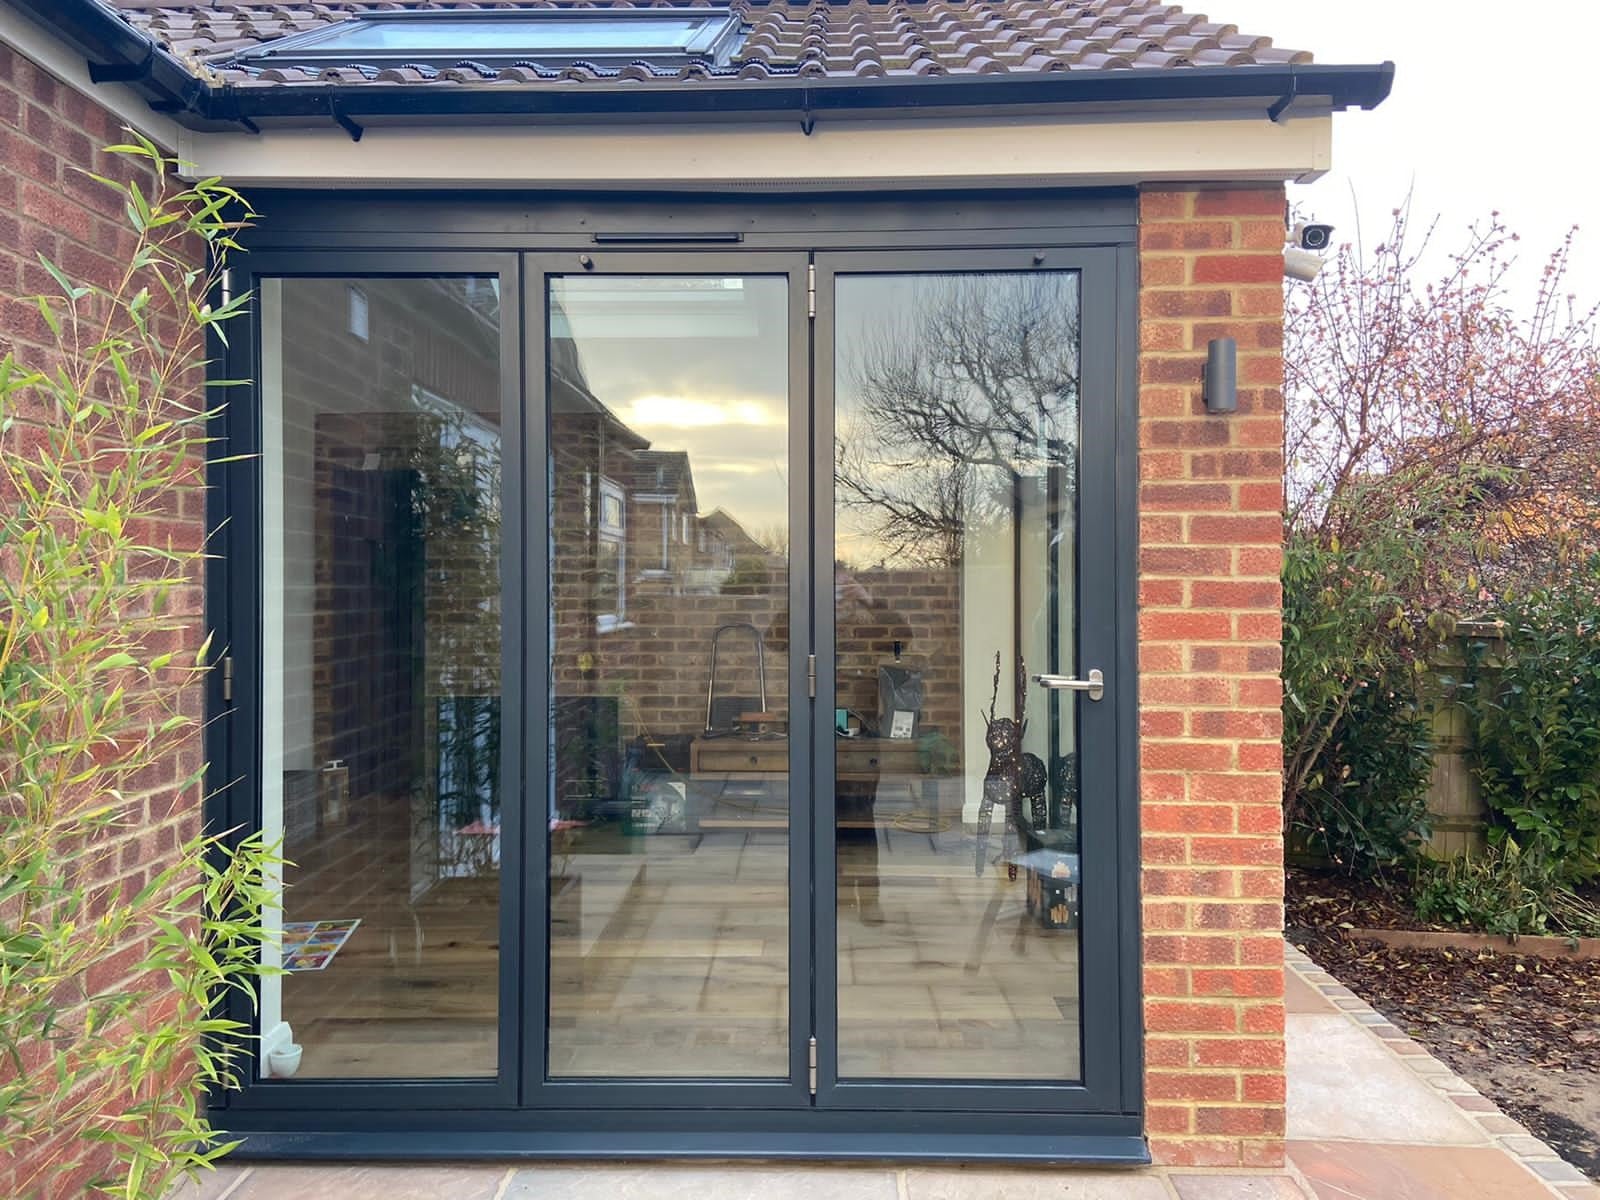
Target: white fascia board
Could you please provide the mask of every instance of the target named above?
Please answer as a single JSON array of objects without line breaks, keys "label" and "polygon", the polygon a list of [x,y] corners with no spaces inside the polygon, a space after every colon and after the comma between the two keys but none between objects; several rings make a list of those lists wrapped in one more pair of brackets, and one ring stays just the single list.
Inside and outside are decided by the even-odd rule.
[{"label": "white fascia board", "polygon": [[96,84],[90,80],[87,65],[82,56],[28,18],[7,6],[0,5],[0,40],[62,82],[111,112],[125,124],[143,134],[169,154],[179,148],[180,127],[173,119],[154,111],[142,96],[124,84]]},{"label": "white fascia board", "polygon": [[795,122],[620,125],[369,126],[358,143],[340,128],[268,129],[260,134],[181,132],[179,154],[199,177],[218,176],[237,186],[412,188],[827,190],[847,186],[940,187],[981,186],[1095,186],[1162,183],[1309,181],[1329,170],[1332,115],[1314,110],[1276,124],[1259,113],[1187,117],[1040,117],[957,119],[838,120],[818,123],[809,136]]}]

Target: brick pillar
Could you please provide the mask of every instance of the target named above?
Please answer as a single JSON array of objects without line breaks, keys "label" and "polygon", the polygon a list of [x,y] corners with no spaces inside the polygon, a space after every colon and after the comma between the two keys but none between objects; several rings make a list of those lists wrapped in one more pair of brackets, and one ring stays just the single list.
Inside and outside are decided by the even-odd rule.
[{"label": "brick pillar", "polygon": [[[1282,1162],[1285,1100],[1282,950],[1281,718],[1282,276],[1284,192],[1274,187],[1215,191],[1148,191],[1141,197],[1140,591],[1142,890],[1147,1127],[1156,1160],[1173,1164],[1267,1166]],[[1238,413],[1208,417],[1200,395],[1207,341],[1232,336],[1240,348]]]}]

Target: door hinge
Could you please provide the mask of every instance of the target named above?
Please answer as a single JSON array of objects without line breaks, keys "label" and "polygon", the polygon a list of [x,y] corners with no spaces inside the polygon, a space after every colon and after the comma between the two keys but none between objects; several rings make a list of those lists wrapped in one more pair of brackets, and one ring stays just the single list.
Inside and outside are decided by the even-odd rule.
[{"label": "door hinge", "polygon": [[221,299],[224,306],[232,302],[233,295],[233,273],[231,268],[225,268],[221,273]]},{"label": "door hinge", "polygon": [[809,1039],[808,1062],[808,1078],[810,1095],[814,1098],[817,1094],[818,1084],[818,1065],[817,1038],[813,1036]]},{"label": "door hinge", "polygon": [[816,269],[814,264],[808,264],[807,271],[807,284],[808,316],[813,320],[816,316]]},{"label": "door hinge", "polygon": [[808,696],[814,699],[817,694],[817,672],[816,655],[813,653],[808,655],[807,669],[808,691]]},{"label": "door hinge", "polygon": [[234,660],[232,656],[224,656],[221,661],[222,699],[226,702],[233,701],[234,685]]}]

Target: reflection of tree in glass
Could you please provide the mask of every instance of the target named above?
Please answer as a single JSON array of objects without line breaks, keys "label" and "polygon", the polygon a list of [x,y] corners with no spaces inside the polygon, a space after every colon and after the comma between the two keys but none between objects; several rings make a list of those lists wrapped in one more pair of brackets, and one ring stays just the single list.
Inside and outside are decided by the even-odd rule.
[{"label": "reflection of tree in glass", "polygon": [[961,560],[963,529],[1012,513],[1017,478],[1056,467],[1068,472],[1059,484],[1073,487],[1079,392],[1080,325],[1076,274],[1060,273],[948,276],[918,280],[915,308],[871,314],[859,339],[841,341],[841,393],[836,438],[836,503],[860,515],[862,531],[880,542],[883,559],[951,566]]},{"label": "reflection of tree in glass", "polygon": [[493,695],[499,694],[500,642],[501,445],[498,429],[480,416],[436,396],[420,394],[414,398],[423,412],[415,423],[415,437],[407,449],[415,481],[411,497],[414,516],[427,549],[428,593],[428,653],[435,665],[430,673],[442,693]]},{"label": "reflection of tree in glass", "polygon": [[771,554],[787,561],[790,548],[790,537],[787,523],[781,520],[770,522],[759,527],[751,532],[752,539]]},{"label": "reflection of tree in glass", "polygon": [[412,436],[405,450],[411,477],[411,517],[424,549],[424,598],[416,615],[426,623],[426,694],[437,699],[436,747],[441,759],[437,802],[453,829],[479,822],[498,823],[500,805],[500,634],[501,446],[499,429],[474,412],[419,389],[413,399],[422,411],[411,425]]}]

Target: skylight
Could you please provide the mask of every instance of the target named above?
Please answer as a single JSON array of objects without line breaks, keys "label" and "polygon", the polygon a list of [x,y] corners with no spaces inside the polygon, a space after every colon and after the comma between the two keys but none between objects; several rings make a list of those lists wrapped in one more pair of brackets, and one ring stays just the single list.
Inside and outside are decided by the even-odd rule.
[{"label": "skylight", "polygon": [[727,9],[650,9],[396,12],[356,17],[326,28],[279,39],[237,54],[236,61],[281,65],[385,64],[392,63],[447,65],[464,60],[501,65],[519,61],[624,63],[636,59],[671,62],[700,57],[724,63],[740,39],[741,24]]}]

